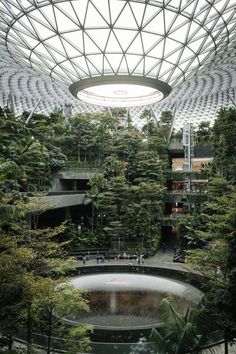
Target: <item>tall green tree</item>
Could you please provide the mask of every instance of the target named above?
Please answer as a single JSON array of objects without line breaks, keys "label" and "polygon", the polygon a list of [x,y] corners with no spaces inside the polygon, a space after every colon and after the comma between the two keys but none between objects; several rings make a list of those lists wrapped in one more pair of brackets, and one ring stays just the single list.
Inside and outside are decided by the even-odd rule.
[{"label": "tall green tree", "polygon": [[[179,307],[174,299],[170,296],[163,298],[160,307],[160,317],[164,324],[162,329],[158,330],[154,329],[152,331],[150,340],[155,343],[153,346],[158,354],[185,354],[192,353],[194,354],[201,353],[204,347],[211,345],[215,335],[203,330],[201,318],[195,308],[188,307],[185,311]],[[210,348],[204,350],[214,354],[214,349]]]},{"label": "tall green tree", "polygon": [[20,174],[20,169],[14,161],[8,161],[0,160],[0,216],[0,227],[4,225],[8,224],[12,221],[17,220],[21,215],[20,210],[14,205],[15,197],[14,193],[18,191],[18,186],[16,183],[16,190],[12,189],[10,190],[6,190],[5,182],[12,178],[14,182],[14,178],[19,172]]},{"label": "tall green tree", "polygon": [[213,161],[215,169],[220,172],[229,179],[235,179],[236,171],[236,143],[235,145],[236,137],[236,110],[233,106],[228,108],[221,108],[218,114],[213,127],[213,141],[214,159]]},{"label": "tall green tree", "polygon": [[212,128],[209,121],[202,121],[198,126],[196,130],[195,132],[194,130],[194,142],[198,144],[201,143],[211,143],[212,139]]},{"label": "tall green tree", "polygon": [[236,198],[235,187],[228,184],[227,189],[222,188],[226,181],[221,178],[217,177],[210,181],[209,196],[209,201],[205,203],[202,209],[198,220],[198,224],[190,223],[191,228],[195,227],[194,233],[202,240],[207,242],[207,247],[203,248],[199,247],[193,250],[188,250],[188,263],[205,277],[205,293],[206,311],[210,312],[215,324],[221,329],[224,337],[225,347],[225,353],[228,354],[228,343],[234,339],[236,335],[235,327],[236,329],[236,315],[234,306],[235,290],[235,264],[234,260],[235,254],[233,253],[235,249],[235,230]]},{"label": "tall green tree", "polygon": [[88,205],[91,204],[92,210],[91,225],[91,229],[92,235],[94,232],[95,212],[95,209],[98,209],[99,205],[100,196],[98,188],[96,186],[92,186],[90,190],[86,192],[86,194],[84,200],[84,205]]},{"label": "tall green tree", "polygon": [[[37,319],[42,330],[47,336],[47,344],[46,348],[47,354],[53,353],[52,342],[52,337],[54,333],[59,333],[64,332],[66,337],[66,330],[63,325],[63,318],[69,318],[76,315],[78,312],[85,313],[89,311],[89,306],[85,296],[85,291],[75,288],[67,282],[62,283],[62,280],[55,280],[48,277],[38,279],[37,285],[37,289],[34,289],[34,298],[33,309],[36,313]],[[86,331],[83,332],[83,340],[87,339],[87,345],[89,345],[88,334],[91,330],[90,326],[86,326]]]},{"label": "tall green tree", "polygon": [[158,154],[155,152],[147,150],[148,151],[139,151],[136,156],[136,170],[134,183],[139,183],[143,181],[148,182],[148,181],[152,182],[156,181],[157,183],[164,184],[163,163],[160,159]]}]

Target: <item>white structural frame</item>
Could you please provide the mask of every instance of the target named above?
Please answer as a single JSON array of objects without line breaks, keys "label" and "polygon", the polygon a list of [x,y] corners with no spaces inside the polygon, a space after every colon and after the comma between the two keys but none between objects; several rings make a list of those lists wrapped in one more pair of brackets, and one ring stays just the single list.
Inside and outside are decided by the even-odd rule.
[{"label": "white structural frame", "polygon": [[[47,113],[59,106],[72,105],[72,113],[83,111],[88,112],[98,111],[102,108],[75,100],[67,90],[68,85],[81,79],[110,74],[117,76],[122,75],[158,78],[170,84],[173,88],[171,95],[162,102],[150,105],[157,118],[162,110],[176,110],[174,127],[179,128],[189,122],[196,124],[202,120],[214,120],[218,108],[224,105],[233,105],[235,101],[235,59],[236,25],[236,0],[178,0],[148,1],[102,0],[108,10],[99,7],[101,0],[0,0],[0,54],[2,59],[0,63],[0,104],[5,106],[10,93],[13,97],[15,109],[31,111],[41,96],[41,101],[37,109],[40,112]],[[68,19],[67,25],[74,24],[81,35],[81,46],[68,36],[75,30],[68,28],[61,30],[61,18]],[[142,112],[143,107],[132,107],[129,112],[137,119]],[[83,3],[83,15],[79,15],[76,6]],[[112,36],[116,44],[115,50],[109,47]],[[107,37],[102,39],[94,34],[105,33],[107,30]],[[97,23],[91,23],[91,13],[98,19]],[[124,18],[129,13],[130,23],[124,24]],[[69,45],[75,50],[73,56],[68,50]],[[55,44],[58,39],[62,45],[60,50]],[[50,18],[49,6],[54,15]],[[131,58],[136,58],[136,63],[132,64]],[[84,60],[81,66],[77,60]],[[68,14],[68,6],[73,10]],[[92,56],[98,60],[92,62]],[[127,40],[121,34],[125,34]]]}]

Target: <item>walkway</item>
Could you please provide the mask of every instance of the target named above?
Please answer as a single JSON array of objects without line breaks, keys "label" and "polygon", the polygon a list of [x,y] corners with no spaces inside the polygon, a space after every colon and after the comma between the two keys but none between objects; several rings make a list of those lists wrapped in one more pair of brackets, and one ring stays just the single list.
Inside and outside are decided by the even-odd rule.
[{"label": "walkway", "polygon": [[[170,250],[168,250],[165,252],[159,251],[156,255],[145,259],[143,265],[157,267],[161,267],[171,269],[183,270],[186,269],[187,271],[187,265],[183,263],[174,263],[173,261],[174,251]],[[87,266],[102,265],[134,265],[138,265],[138,261],[134,259],[117,259],[105,260],[104,262],[100,263],[97,264],[96,259],[91,259],[87,261],[86,261],[85,265]],[[83,266],[83,262],[82,261],[78,261],[78,266]]]}]

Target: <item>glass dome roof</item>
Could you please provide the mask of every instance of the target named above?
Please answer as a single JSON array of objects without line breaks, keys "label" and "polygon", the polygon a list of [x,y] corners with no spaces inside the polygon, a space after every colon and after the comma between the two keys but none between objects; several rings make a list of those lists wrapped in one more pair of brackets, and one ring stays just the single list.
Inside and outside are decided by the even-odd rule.
[{"label": "glass dome roof", "polygon": [[201,66],[213,61],[216,54],[225,49],[236,36],[235,25],[236,0],[165,0],[161,1],[151,0],[28,0],[0,0],[1,19],[0,36],[2,43],[7,44],[7,49],[12,58],[22,65],[30,66],[38,72],[49,75],[67,87],[80,80],[99,76],[114,75],[114,77],[121,75],[138,76],[161,80],[173,87],[196,74]]}]

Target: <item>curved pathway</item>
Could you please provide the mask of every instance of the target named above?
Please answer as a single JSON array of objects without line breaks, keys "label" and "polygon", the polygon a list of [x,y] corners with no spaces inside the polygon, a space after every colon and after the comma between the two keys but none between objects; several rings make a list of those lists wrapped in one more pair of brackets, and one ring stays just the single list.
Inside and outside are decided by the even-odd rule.
[{"label": "curved pathway", "polygon": [[[157,252],[154,256],[144,259],[144,263],[140,264],[141,265],[161,267],[171,269],[182,270],[186,270],[187,272],[188,268],[185,263],[174,263],[173,261],[174,251],[170,250],[168,250],[165,252],[161,251]],[[112,259],[108,261],[107,259],[103,262],[98,263],[97,264],[96,259],[91,259],[85,262],[86,267],[87,266],[92,265],[90,266],[99,265],[123,265],[138,265],[138,261],[134,259]],[[82,260],[78,262],[78,266],[83,266],[83,264]]]}]

